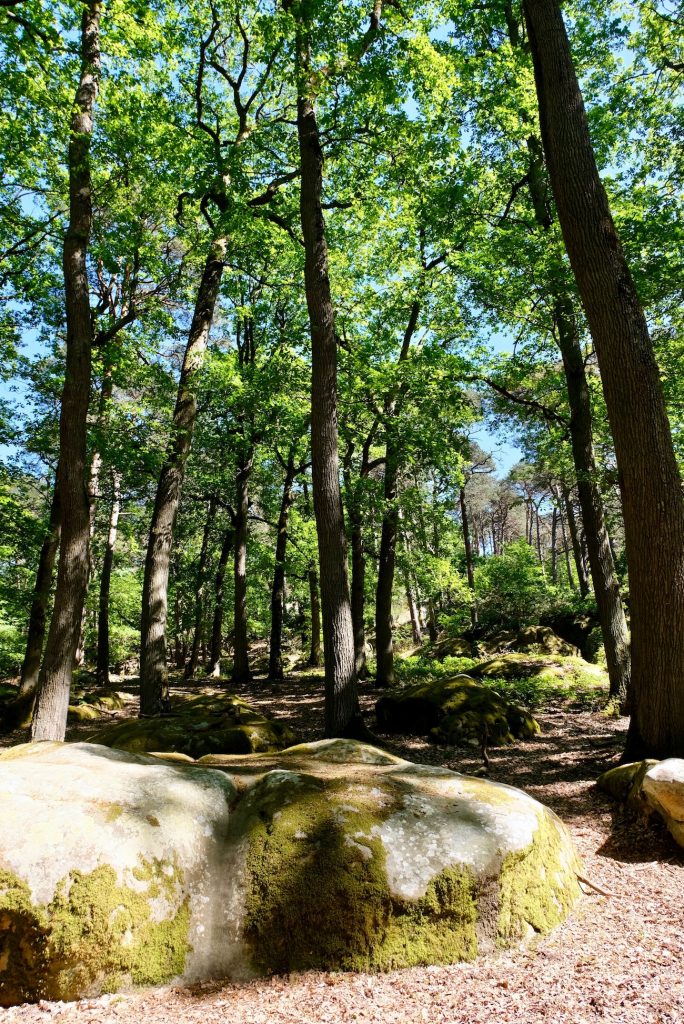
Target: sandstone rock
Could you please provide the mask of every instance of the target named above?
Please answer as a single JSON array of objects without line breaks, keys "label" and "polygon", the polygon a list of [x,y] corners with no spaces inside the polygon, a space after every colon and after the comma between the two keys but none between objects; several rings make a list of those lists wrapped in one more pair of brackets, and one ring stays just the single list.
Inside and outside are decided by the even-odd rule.
[{"label": "sandstone rock", "polygon": [[650,806],[663,817],[666,825],[678,844],[684,848],[684,759],[670,758],[652,765],[643,775],[642,791]]},{"label": "sandstone rock", "polygon": [[351,740],[327,740],[265,755],[205,757],[202,764],[173,763],[87,744],[38,744],[10,749],[0,756],[0,816],[13,827],[0,833],[0,1006],[24,1000],[76,998],[129,985],[313,968],[375,970],[467,959],[547,931],[562,920],[579,894],[576,873],[579,867],[569,835],[555,814],[518,790],[436,768],[413,764]]},{"label": "sandstone rock", "polygon": [[529,626],[517,632],[509,631],[501,631],[481,641],[480,646],[485,654],[527,653],[568,656],[579,656],[579,649],[561,638],[549,626]]},{"label": "sandstone rock", "polygon": [[193,766],[178,768],[101,746],[42,743],[11,748],[0,755],[0,968],[0,1006],[36,999],[72,999],[135,984],[159,984],[179,975],[187,980],[228,972],[231,961],[228,938],[231,927],[229,868],[225,861],[224,837],[235,788],[226,775]]},{"label": "sandstone rock", "polygon": [[498,745],[513,742],[517,738],[529,738],[539,732],[539,726],[530,714],[505,700],[489,687],[479,684],[468,675],[460,675],[451,679],[422,682],[384,696],[375,704],[379,730],[391,733],[405,733],[411,735],[429,735],[435,742],[450,743],[473,740]]},{"label": "sandstone rock", "polygon": [[607,687],[608,678],[605,670],[598,666],[586,662],[580,658],[551,655],[511,653],[499,656],[474,667],[469,672],[476,677],[511,679],[515,678],[528,679],[535,679],[552,685],[587,686]]},{"label": "sandstone rock", "polygon": [[433,650],[434,657],[439,660],[443,660],[448,657],[472,658],[473,648],[471,643],[465,639],[460,637],[447,637],[441,639],[434,645]]},{"label": "sandstone rock", "polygon": [[597,780],[597,786],[616,800],[629,805],[634,810],[643,810],[642,784],[646,772],[659,762],[652,760],[645,760],[638,762],[619,765],[603,773]]},{"label": "sandstone rock", "polygon": [[220,695],[212,694],[197,696],[176,695],[172,698],[170,714],[159,718],[131,719],[108,726],[88,737],[89,741],[133,752],[149,752],[162,751],[183,753],[195,758],[212,753],[235,753],[244,754],[277,750],[292,744],[296,739],[289,727],[260,713],[239,697],[230,694]]}]

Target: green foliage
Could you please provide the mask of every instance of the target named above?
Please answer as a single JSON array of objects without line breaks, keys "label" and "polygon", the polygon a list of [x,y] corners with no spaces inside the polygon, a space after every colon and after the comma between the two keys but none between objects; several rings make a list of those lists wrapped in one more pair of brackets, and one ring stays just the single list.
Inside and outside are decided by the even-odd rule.
[{"label": "green foliage", "polygon": [[502,555],[494,555],[482,562],[476,569],[476,592],[480,605],[482,618],[492,622],[509,624],[520,627],[538,622],[550,604],[552,592],[535,552],[526,542],[520,540],[508,546]]}]

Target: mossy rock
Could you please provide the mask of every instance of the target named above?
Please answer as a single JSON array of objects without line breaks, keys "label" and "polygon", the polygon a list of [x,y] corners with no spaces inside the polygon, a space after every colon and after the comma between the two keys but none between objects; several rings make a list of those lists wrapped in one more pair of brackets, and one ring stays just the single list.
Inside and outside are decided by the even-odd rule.
[{"label": "mossy rock", "polygon": [[472,657],[473,651],[473,645],[463,637],[449,637],[447,636],[439,640],[432,648],[432,656],[436,659],[441,661],[448,657],[459,657],[468,658]]},{"label": "mossy rock", "polygon": [[560,637],[549,626],[536,626],[532,625],[518,631],[502,630],[480,641],[478,646],[482,654],[488,655],[514,653],[525,653],[568,656],[579,656],[579,649]]},{"label": "mossy rock", "polygon": [[432,767],[413,764],[352,740],[327,740],[265,755],[213,755],[214,768],[157,759],[88,744],[28,744],[0,754],[0,816],[16,825],[0,837],[0,1005],[40,999],[74,999],[128,986],[310,969],[374,971],[463,960],[545,933],[561,921],[580,894],[576,874],[580,867],[567,831],[555,815],[519,790]]},{"label": "mossy rock", "polygon": [[295,742],[295,736],[287,725],[264,716],[239,697],[229,694],[195,696],[178,695],[171,699],[171,713],[157,718],[131,719],[108,726],[88,738],[91,742],[139,753],[162,751],[185,754],[196,759],[208,754],[225,753],[247,754],[281,749]]},{"label": "mossy rock", "polygon": [[[350,740],[333,740],[301,746],[267,758],[268,766],[279,763],[247,790],[230,824],[235,838],[248,836],[244,941],[253,966],[264,972],[316,969],[375,971],[464,960],[548,931],[562,920],[579,894],[576,875],[579,865],[566,829],[553,814],[517,790],[435,768],[412,764]],[[224,771],[245,770],[247,766],[223,757]],[[264,758],[245,758],[255,767]]]},{"label": "mossy rock", "polygon": [[101,711],[96,707],[90,704],[84,702],[76,704],[69,704],[67,718],[69,722],[81,722],[97,720],[102,717]]},{"label": "mossy rock", "polygon": [[471,670],[472,676],[497,679],[535,679],[542,683],[564,686],[571,688],[582,686],[599,688],[608,686],[607,672],[599,666],[588,663],[581,658],[552,655],[508,653],[479,664]]},{"label": "mossy rock", "polygon": [[645,815],[655,814],[661,818],[679,846],[684,847],[684,759],[670,758],[662,761],[650,759],[618,766],[602,774],[597,780],[597,786],[630,810]]},{"label": "mossy rock", "polygon": [[211,886],[221,898],[221,873],[208,877],[209,866],[216,861],[218,845],[225,832],[235,789],[224,775],[194,767],[179,769],[150,759],[87,744],[23,744],[0,753],[0,820],[12,822],[12,829],[0,832],[0,1006],[42,999],[69,1000],[139,984],[162,984],[177,978],[208,976],[222,960],[215,952],[226,939],[210,903]]},{"label": "mossy rock", "polygon": [[655,760],[647,759],[642,761],[619,765],[604,772],[597,780],[597,786],[614,799],[622,803],[626,803],[636,809],[642,809],[641,788],[645,773],[658,762]]},{"label": "mossy rock", "polygon": [[491,688],[478,683],[466,674],[450,678],[421,682],[382,697],[375,706],[379,729],[384,732],[414,735],[429,735],[432,740],[439,743],[480,742],[495,745],[510,743],[518,739],[531,738],[540,731],[538,723],[529,713],[505,700]]}]

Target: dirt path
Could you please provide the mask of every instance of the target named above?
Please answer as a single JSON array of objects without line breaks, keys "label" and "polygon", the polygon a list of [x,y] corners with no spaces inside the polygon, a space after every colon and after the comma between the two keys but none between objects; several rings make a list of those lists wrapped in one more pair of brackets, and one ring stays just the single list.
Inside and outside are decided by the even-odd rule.
[{"label": "dirt path", "polygon": [[[586,876],[615,895],[607,897],[590,890],[570,919],[553,934],[529,947],[470,964],[408,970],[380,976],[312,973],[232,985],[208,984],[189,989],[168,988],[149,990],[68,1004],[48,1003],[0,1011],[0,1020],[29,1024],[38,1021],[167,1024],[322,1024],[329,1022],[376,1022],[380,1024],[539,1024],[582,1024],[599,1021],[615,1024],[684,1024],[684,857],[664,829],[624,822],[592,784],[596,776],[618,756],[626,723],[587,712],[541,714],[543,734],[533,742],[491,751],[490,779],[519,786],[557,811],[570,828],[584,860]],[[239,689],[240,693],[270,713],[285,718],[303,739],[319,736],[322,717],[320,680],[300,679],[275,689],[258,680]],[[407,758],[471,773],[482,769],[477,751],[433,746],[408,737],[393,737],[387,747]],[[368,689],[363,697],[364,708],[371,710],[375,695]],[[70,732],[70,738],[83,738],[87,730],[80,726]]]}]

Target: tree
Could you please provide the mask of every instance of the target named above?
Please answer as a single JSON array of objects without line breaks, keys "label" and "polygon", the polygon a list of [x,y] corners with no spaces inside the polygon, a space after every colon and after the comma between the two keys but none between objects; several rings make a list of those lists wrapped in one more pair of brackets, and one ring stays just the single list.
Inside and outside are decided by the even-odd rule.
[{"label": "tree", "polygon": [[40,677],[32,728],[32,740],[60,740],[64,738],[73,666],[79,639],[88,574],[89,510],[85,481],[87,419],[90,394],[91,355],[93,335],[87,267],[88,244],[92,226],[92,188],[90,150],[95,102],[98,94],[101,62],[99,35],[102,5],[95,0],[84,7],[80,31],[81,71],[71,122],[68,164],[70,209],[69,224],[64,242],[63,263],[67,328],[66,351],[66,373],[60,413],[60,454],[57,482],[61,521],[60,549],[54,607]]},{"label": "tree", "polygon": [[561,228],[597,353],[620,476],[630,588],[632,636],[632,711],[625,758],[681,756],[684,752],[684,692],[680,684],[684,674],[684,500],[658,370],[642,308],[615,229],[606,193],[598,173],[586,116],[563,19],[555,0],[525,0],[524,6],[535,70],[542,138]]}]

